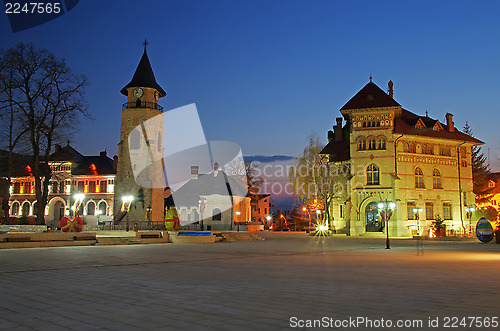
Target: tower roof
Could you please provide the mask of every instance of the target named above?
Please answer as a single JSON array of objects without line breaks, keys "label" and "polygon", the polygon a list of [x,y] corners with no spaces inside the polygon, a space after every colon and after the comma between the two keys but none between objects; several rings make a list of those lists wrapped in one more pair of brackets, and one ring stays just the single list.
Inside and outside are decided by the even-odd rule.
[{"label": "tower roof", "polygon": [[128,96],[127,89],[130,87],[146,87],[153,88],[159,91],[161,97],[165,97],[166,93],[159,85],[156,81],[145,47],[144,52],[132,79],[126,86],[122,88],[120,92],[124,95]]},{"label": "tower roof", "polygon": [[371,81],[367,84],[354,96],[341,108],[341,110],[369,108],[384,107],[400,106],[401,105],[397,102],[381,89],[374,83]]}]

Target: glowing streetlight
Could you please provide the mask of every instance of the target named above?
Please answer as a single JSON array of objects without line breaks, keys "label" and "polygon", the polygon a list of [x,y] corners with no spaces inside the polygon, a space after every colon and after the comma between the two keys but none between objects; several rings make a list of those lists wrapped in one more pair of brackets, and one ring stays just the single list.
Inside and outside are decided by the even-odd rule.
[{"label": "glowing streetlight", "polygon": [[385,225],[386,231],[386,249],[390,249],[389,229],[388,225],[391,217],[393,213],[392,211],[396,208],[396,204],[393,202],[388,202],[386,199],[385,203],[381,201],[378,205],[378,209],[381,210],[380,214],[382,218],[382,221],[384,221],[386,226]]}]

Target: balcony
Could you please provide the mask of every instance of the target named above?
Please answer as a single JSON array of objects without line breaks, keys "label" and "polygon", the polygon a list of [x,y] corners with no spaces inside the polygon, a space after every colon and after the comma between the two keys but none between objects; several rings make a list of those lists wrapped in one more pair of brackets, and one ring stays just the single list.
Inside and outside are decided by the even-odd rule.
[{"label": "balcony", "polygon": [[158,104],[159,103],[148,102],[144,102],[140,101],[142,102],[127,102],[122,105],[122,110],[126,109],[135,108],[141,108],[156,109],[160,111],[161,112],[163,112],[163,107]]}]

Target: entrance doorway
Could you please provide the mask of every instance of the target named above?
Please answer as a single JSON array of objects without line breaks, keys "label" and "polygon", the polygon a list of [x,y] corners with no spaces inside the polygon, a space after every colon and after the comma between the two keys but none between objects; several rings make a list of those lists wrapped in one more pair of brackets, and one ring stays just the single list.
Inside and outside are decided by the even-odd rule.
[{"label": "entrance doorway", "polygon": [[365,213],[365,220],[366,232],[382,232],[383,229],[382,224],[379,219],[379,215],[377,205],[377,203],[373,202],[366,206]]},{"label": "entrance doorway", "polygon": [[60,220],[64,215],[64,205],[61,201],[57,201],[54,205],[54,212],[53,210],[54,221],[58,223]]}]

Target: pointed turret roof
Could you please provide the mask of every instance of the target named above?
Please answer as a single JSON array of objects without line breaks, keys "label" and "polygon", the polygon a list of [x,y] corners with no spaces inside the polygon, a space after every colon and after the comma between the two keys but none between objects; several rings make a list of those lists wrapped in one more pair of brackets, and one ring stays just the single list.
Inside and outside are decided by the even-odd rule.
[{"label": "pointed turret roof", "polygon": [[397,102],[381,89],[374,83],[371,81],[367,84],[354,96],[341,108],[341,110],[369,108],[384,107],[400,106],[401,105]]},{"label": "pointed turret roof", "polygon": [[153,88],[159,91],[161,97],[165,97],[166,93],[159,85],[156,81],[145,47],[144,52],[132,79],[126,86],[122,88],[120,92],[124,95],[128,96],[127,89],[130,87],[148,87]]}]

